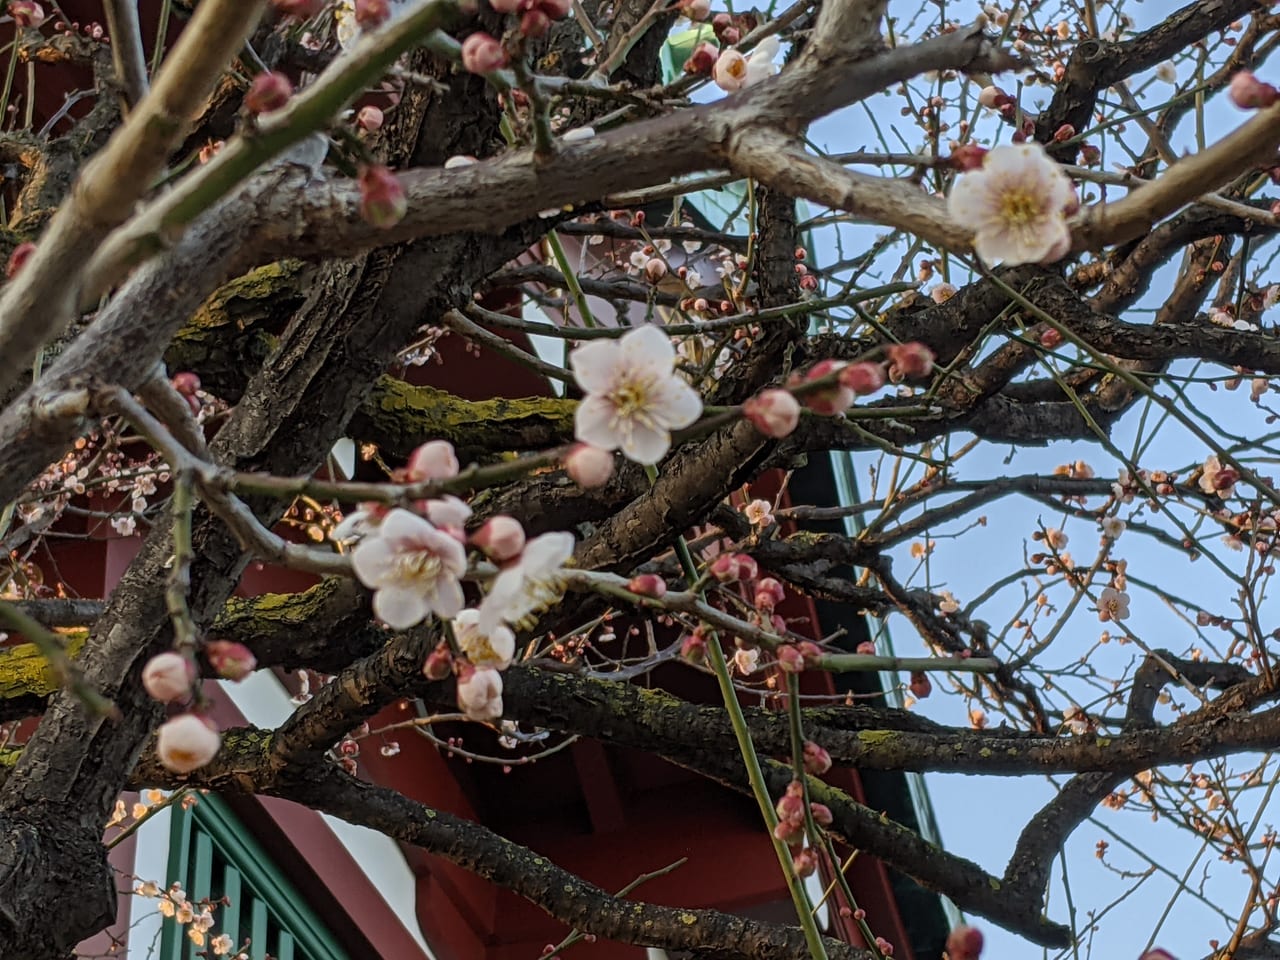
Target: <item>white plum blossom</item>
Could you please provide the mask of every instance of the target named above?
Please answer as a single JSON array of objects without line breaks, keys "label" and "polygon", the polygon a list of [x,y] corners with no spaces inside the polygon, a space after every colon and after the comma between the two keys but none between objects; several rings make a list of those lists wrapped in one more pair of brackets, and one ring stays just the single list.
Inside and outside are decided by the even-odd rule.
[{"label": "white plum blossom", "polygon": [[674,370],[676,354],[669,338],[658,327],[646,325],[629,332],[617,340],[596,340],[576,348],[569,357],[576,381],[586,394],[575,414],[575,436],[581,441],[608,452],[620,448],[627,457],[646,466],[659,462],[671,445],[670,431],[691,425],[703,409],[700,396]]},{"label": "white plum blossom", "polygon": [[1065,217],[1079,205],[1074,188],[1069,178],[1037,143],[996,146],[986,154],[981,168],[961,175],[955,182],[948,200],[949,213],[954,220],[974,231],[974,248],[981,259],[989,264],[1002,263],[1009,265],[1058,261],[1070,251],[1071,238]]},{"label": "white plum blossom", "polygon": [[514,654],[515,638],[513,632],[504,625],[495,626],[491,631],[485,632],[479,629],[480,611],[469,608],[461,611],[452,621],[455,638],[459,647],[473,665],[501,670],[511,664]]},{"label": "white plum blossom", "polygon": [[1098,607],[1099,620],[1103,622],[1128,619],[1130,598],[1127,594],[1112,587],[1105,587],[1099,596]]},{"label": "white plum blossom", "polygon": [[730,46],[721,52],[713,67],[712,79],[722,90],[732,93],[750,86],[776,73],[778,68],[774,62],[780,47],[777,37],[771,36],[762,40],[748,57]]},{"label": "white plum blossom", "polygon": [[457,539],[438,529],[427,520],[398,507],[390,511],[381,524],[355,547],[352,553],[352,565],[357,578],[374,591],[373,608],[375,615],[393,629],[406,629],[418,623],[431,613],[447,618],[456,616],[463,608],[463,593],[459,579],[466,570],[465,550]]},{"label": "white plum blossom", "polygon": [[502,623],[519,625],[532,613],[544,608],[559,599],[563,591],[563,566],[573,554],[574,536],[566,531],[543,534],[528,541],[519,560],[503,569],[495,579],[489,592],[479,607],[476,629],[491,638]]}]

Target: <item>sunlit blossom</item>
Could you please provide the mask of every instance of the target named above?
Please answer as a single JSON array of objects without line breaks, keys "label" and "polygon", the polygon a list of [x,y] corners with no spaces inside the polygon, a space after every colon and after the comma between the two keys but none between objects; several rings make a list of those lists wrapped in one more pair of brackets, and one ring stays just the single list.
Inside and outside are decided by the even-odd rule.
[{"label": "sunlit blossom", "polygon": [[958,176],[948,199],[949,212],[952,218],[974,231],[974,248],[981,259],[990,264],[1015,264],[1056,261],[1069,253],[1071,237],[1065,216],[1077,206],[1075,190],[1069,178],[1038,143],[1024,143],[996,147],[986,155],[981,168]]},{"label": "sunlit blossom", "polygon": [[579,405],[575,415],[576,438],[601,450],[621,449],[626,457],[644,465],[657,463],[669,450],[672,430],[690,426],[701,414],[702,404],[699,394],[674,371],[676,352],[669,338],[657,327],[648,325],[632,330],[617,340],[596,340],[576,348],[569,357],[577,384],[588,394]]},{"label": "sunlit blossom", "polygon": [[518,626],[531,614],[545,608],[559,599],[563,591],[563,567],[572,555],[574,547],[574,536],[567,532],[551,532],[529,540],[518,561],[502,570],[495,579],[489,592],[480,605],[476,629],[491,636],[502,623]]},{"label": "sunlit blossom", "polygon": [[375,615],[393,629],[405,629],[418,623],[431,613],[444,617],[455,617],[463,608],[463,594],[459,579],[466,569],[465,551],[457,539],[438,529],[427,520],[403,509],[394,509],[389,512],[380,526],[356,546],[352,553],[352,565],[357,578],[374,591],[373,608]]},{"label": "sunlit blossom", "polygon": [[1127,594],[1112,587],[1105,587],[1100,594],[1098,602],[1098,612],[1099,620],[1103,622],[1124,620],[1128,618],[1130,598]]}]

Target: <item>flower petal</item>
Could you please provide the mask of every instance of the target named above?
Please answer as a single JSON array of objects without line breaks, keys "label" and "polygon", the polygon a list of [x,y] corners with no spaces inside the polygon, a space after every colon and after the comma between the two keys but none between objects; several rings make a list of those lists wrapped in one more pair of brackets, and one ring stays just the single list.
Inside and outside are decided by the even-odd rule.
[{"label": "flower petal", "polygon": [[660,461],[670,447],[670,433],[665,429],[637,423],[629,434],[623,438],[622,451],[627,457],[642,465],[652,465]]},{"label": "flower petal", "polygon": [[626,370],[634,370],[642,367],[653,368],[664,374],[670,373],[675,363],[676,353],[670,338],[657,326],[646,324],[626,333],[619,343],[622,360]]},{"label": "flower petal", "polygon": [[594,340],[575,348],[570,354],[570,365],[579,386],[588,394],[607,393],[612,387],[617,378],[621,359],[619,344],[609,340]]},{"label": "flower petal", "polygon": [[589,395],[580,402],[575,413],[575,438],[592,446],[609,451],[617,449],[622,439],[615,425],[616,416],[614,406],[603,397],[596,395]]},{"label": "flower petal", "polygon": [[425,600],[432,610],[441,618],[448,618],[455,617],[463,608],[465,600],[460,582],[453,577],[441,576],[425,587]]},{"label": "flower petal", "polygon": [[701,413],[703,405],[700,395],[690,386],[678,377],[673,375],[666,382],[655,398],[651,412],[655,418],[670,428],[679,429],[689,426],[697,420]]},{"label": "flower petal", "polygon": [[393,629],[407,629],[422,621],[431,612],[427,600],[419,590],[397,586],[390,586],[379,590],[374,594],[372,607],[375,615]]},{"label": "flower petal", "polygon": [[379,529],[379,539],[385,539],[395,544],[407,543],[416,544],[422,542],[424,537],[435,532],[435,527],[423,517],[402,508],[395,508],[388,512]]},{"label": "flower petal", "polygon": [[353,571],[358,579],[367,587],[376,589],[389,578],[394,578],[395,557],[399,554],[388,541],[378,535],[361,540],[352,551],[351,559]]}]

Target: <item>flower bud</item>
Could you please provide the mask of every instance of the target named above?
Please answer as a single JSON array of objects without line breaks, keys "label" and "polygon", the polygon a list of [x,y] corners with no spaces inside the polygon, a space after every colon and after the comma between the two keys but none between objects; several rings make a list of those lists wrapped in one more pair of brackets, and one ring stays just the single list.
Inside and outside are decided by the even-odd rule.
[{"label": "flower bud", "polygon": [[362,167],[357,178],[361,193],[360,216],[368,223],[384,229],[393,227],[403,219],[407,211],[407,200],[404,190],[397,177],[385,166],[377,164]]},{"label": "flower bud", "polygon": [[256,658],[250,649],[242,643],[230,641],[210,641],[204,644],[204,652],[211,665],[221,678],[236,681],[242,680],[257,668]]},{"label": "flower bud", "polygon": [[176,773],[185,774],[204,766],[211,761],[220,748],[221,738],[212,722],[206,718],[192,713],[185,713],[169,720],[160,727],[157,736],[157,756],[163,766]]},{"label": "flower bud", "polygon": [[567,473],[576,483],[585,488],[593,488],[601,486],[608,482],[614,471],[614,455],[610,452],[580,442],[572,448],[564,460]]},{"label": "flower bud", "polygon": [[883,387],[886,381],[886,377],[883,367],[879,364],[866,361],[850,364],[840,369],[838,377],[841,384],[856,395],[868,395],[877,391]]},{"label": "flower bud", "polygon": [[166,703],[185,698],[190,694],[195,676],[194,664],[188,659],[177,652],[169,651],[154,656],[145,664],[142,676],[142,683],[149,696],[160,702]]},{"label": "flower bud", "polygon": [[384,122],[384,115],[381,109],[372,105],[366,105],[359,110],[356,120],[359,127],[370,132],[376,132],[381,128]]},{"label": "flower bud", "polygon": [[805,808],[802,787],[798,792],[789,788],[776,803],[775,810],[780,821],[795,824],[803,824],[805,817]]},{"label": "flower bud", "polygon": [[932,693],[932,685],[930,680],[924,672],[917,671],[911,674],[908,687],[913,696],[919,699],[925,699]]},{"label": "flower bud", "polygon": [[683,637],[681,644],[681,657],[693,663],[700,663],[706,658],[706,638],[699,629]]},{"label": "flower bud", "polygon": [[274,71],[269,71],[256,74],[244,99],[244,107],[251,114],[257,115],[279,110],[287,104],[294,91],[293,84],[285,74]]},{"label": "flower bud", "polygon": [[1064,123],[1053,134],[1052,140],[1057,143],[1063,143],[1075,137],[1076,135],[1076,129],[1072,124]]},{"label": "flower bud", "polygon": [[793,855],[793,866],[797,876],[803,878],[810,876],[816,872],[818,864],[817,857],[811,849],[806,848]]},{"label": "flower bud", "polygon": [[490,518],[471,538],[471,543],[495,561],[502,562],[512,559],[520,554],[524,547],[526,539],[524,530],[520,522],[509,516],[500,515]]},{"label": "flower bud", "polygon": [[743,414],[761,434],[773,438],[782,438],[791,434],[797,426],[800,414],[800,404],[790,392],[782,389],[767,389],[746,401],[743,406]]},{"label": "flower bud", "polygon": [[947,162],[948,166],[959,172],[967,172],[977,170],[983,166],[988,149],[971,143],[967,143],[958,146],[952,150]]},{"label": "flower bud", "polygon": [[1097,146],[1086,143],[1081,146],[1080,153],[1080,162],[1083,166],[1090,167],[1098,166],[1101,162],[1101,151]]},{"label": "flower bud", "polygon": [[810,811],[814,821],[821,827],[830,827],[833,822],[833,815],[829,807],[820,803],[814,802],[810,804]]},{"label": "flower bud", "polygon": [[654,573],[635,575],[627,584],[627,589],[633,593],[654,598],[660,598],[667,593],[667,585],[664,578]]},{"label": "flower bud", "polygon": [[46,15],[41,4],[32,0],[14,0],[8,4],[8,13],[13,19],[16,26],[20,28],[41,26],[46,19]]},{"label": "flower bud", "polygon": [[504,68],[510,62],[507,53],[501,42],[484,32],[477,32],[468,36],[462,45],[461,55],[464,69],[474,74],[485,74]]},{"label": "flower bud", "polygon": [[171,379],[171,384],[176,392],[185,397],[192,397],[201,389],[201,381],[198,375],[190,371],[182,371],[173,375]]},{"label": "flower bud", "polygon": [[426,658],[422,670],[423,674],[428,680],[439,681],[448,677],[453,672],[453,655],[447,643],[441,641]]},{"label": "flower bud", "polygon": [[712,43],[705,41],[696,45],[688,59],[685,63],[683,69],[686,74],[697,76],[709,76],[712,72],[720,52],[718,47]]},{"label": "flower bud", "polygon": [[647,280],[652,283],[656,283],[667,275],[668,269],[666,262],[662,258],[655,257],[649,259],[645,264],[644,269],[644,273]]},{"label": "flower bud", "polygon": [[979,92],[978,99],[981,105],[993,109],[1003,105],[1003,102],[1008,101],[1009,97],[1007,93],[997,86],[992,85],[988,85]]},{"label": "flower bud", "polygon": [[446,480],[457,476],[460,469],[453,445],[449,441],[437,440],[420,445],[411,454],[405,469],[405,477],[410,482],[419,482],[431,480]]},{"label": "flower bud", "polygon": [[767,577],[760,580],[757,584],[754,599],[754,605],[761,610],[772,611],[785,597],[785,590],[782,584],[774,578]]},{"label": "flower bud", "polygon": [[710,0],[681,0],[678,5],[680,10],[686,17],[692,21],[698,22],[706,20],[710,14],[711,6]]},{"label": "flower bud", "polygon": [[886,349],[886,353],[891,363],[900,375],[908,380],[927,376],[932,372],[935,355],[927,346],[917,341],[903,344],[891,344]]},{"label": "flower bud", "polygon": [[779,666],[783,671],[793,673],[802,672],[805,668],[805,658],[797,646],[793,644],[782,644],[774,651]]},{"label": "flower bud", "polygon": [[348,757],[355,757],[359,755],[360,751],[359,743],[355,740],[348,737],[339,742],[338,747],[338,752],[341,756]]},{"label": "flower bud", "polygon": [[[798,649],[802,657],[806,667],[814,667],[818,664],[824,653],[821,647],[811,641],[801,641],[798,645]],[[781,633],[785,632],[785,621],[782,625]],[[775,623],[775,630],[779,629]],[[775,619],[780,619],[775,616]]]},{"label": "flower bud", "polygon": [[[977,960],[983,948],[983,934],[976,928],[964,924],[953,929],[948,936],[945,949],[949,960]],[[1144,954],[1144,960],[1154,960],[1148,954]]]},{"label": "flower bud", "polygon": [[482,721],[498,719],[502,716],[503,710],[502,692],[503,688],[501,676],[497,670],[487,667],[477,668],[467,663],[460,663],[458,667],[457,702],[460,709],[469,719]]},{"label": "flower bud", "polygon": [[[843,412],[851,406],[854,400],[854,392],[838,381],[836,383],[805,394],[802,402],[817,414],[824,415],[835,415]],[[809,370],[803,378],[805,383],[829,377],[847,366],[842,362],[829,359],[821,361]]]},{"label": "flower bud", "polygon": [[541,9],[533,9],[524,13],[521,18],[519,27],[520,33],[526,37],[536,39],[544,35],[549,29],[551,20]]},{"label": "flower bud", "polygon": [[391,8],[389,0],[355,0],[354,17],[357,24],[364,30],[372,30],[386,22],[391,17]]},{"label": "flower bud", "polygon": [[1247,109],[1252,109],[1268,107],[1280,99],[1280,90],[1270,84],[1262,82],[1249,70],[1240,70],[1233,75],[1228,90],[1228,96],[1236,106]]},{"label": "flower bud", "polygon": [[718,582],[727,583],[754,580],[758,575],[758,567],[755,561],[750,556],[740,553],[722,553],[716,557],[708,569],[710,573]]},{"label": "flower bud", "polygon": [[815,742],[807,740],[803,745],[803,762],[806,773],[815,776],[820,776],[829,771],[832,765],[832,760],[827,750]]},{"label": "flower bud", "polygon": [[13,249],[6,266],[6,277],[10,279],[14,278],[35,252],[37,246],[33,243],[28,241],[20,244]]}]

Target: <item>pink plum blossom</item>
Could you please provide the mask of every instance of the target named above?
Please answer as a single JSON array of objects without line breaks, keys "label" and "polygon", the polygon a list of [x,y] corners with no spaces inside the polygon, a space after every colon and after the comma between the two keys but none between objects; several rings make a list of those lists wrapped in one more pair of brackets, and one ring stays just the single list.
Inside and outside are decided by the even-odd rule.
[{"label": "pink plum blossom", "polygon": [[399,507],[390,511],[379,527],[352,550],[352,565],[357,578],[374,591],[373,608],[375,615],[393,629],[406,629],[420,622],[431,613],[444,617],[455,617],[463,609],[463,593],[459,579],[466,569],[465,551],[457,539],[438,529],[427,520]]},{"label": "pink plum blossom", "polygon": [[1071,238],[1066,216],[1078,203],[1072,182],[1038,143],[1023,143],[996,147],[987,154],[981,168],[958,176],[948,199],[949,212],[952,218],[974,231],[974,248],[981,259],[988,263],[1015,264],[1056,261],[1069,253]]},{"label": "pink plum blossom", "polygon": [[626,457],[645,465],[657,463],[670,448],[670,431],[689,426],[698,418],[702,407],[700,396],[674,370],[676,354],[669,338],[657,326],[645,325],[629,332],[617,340],[596,340],[575,348],[569,360],[578,384],[587,394],[575,413],[576,438],[603,450],[621,449]]}]

